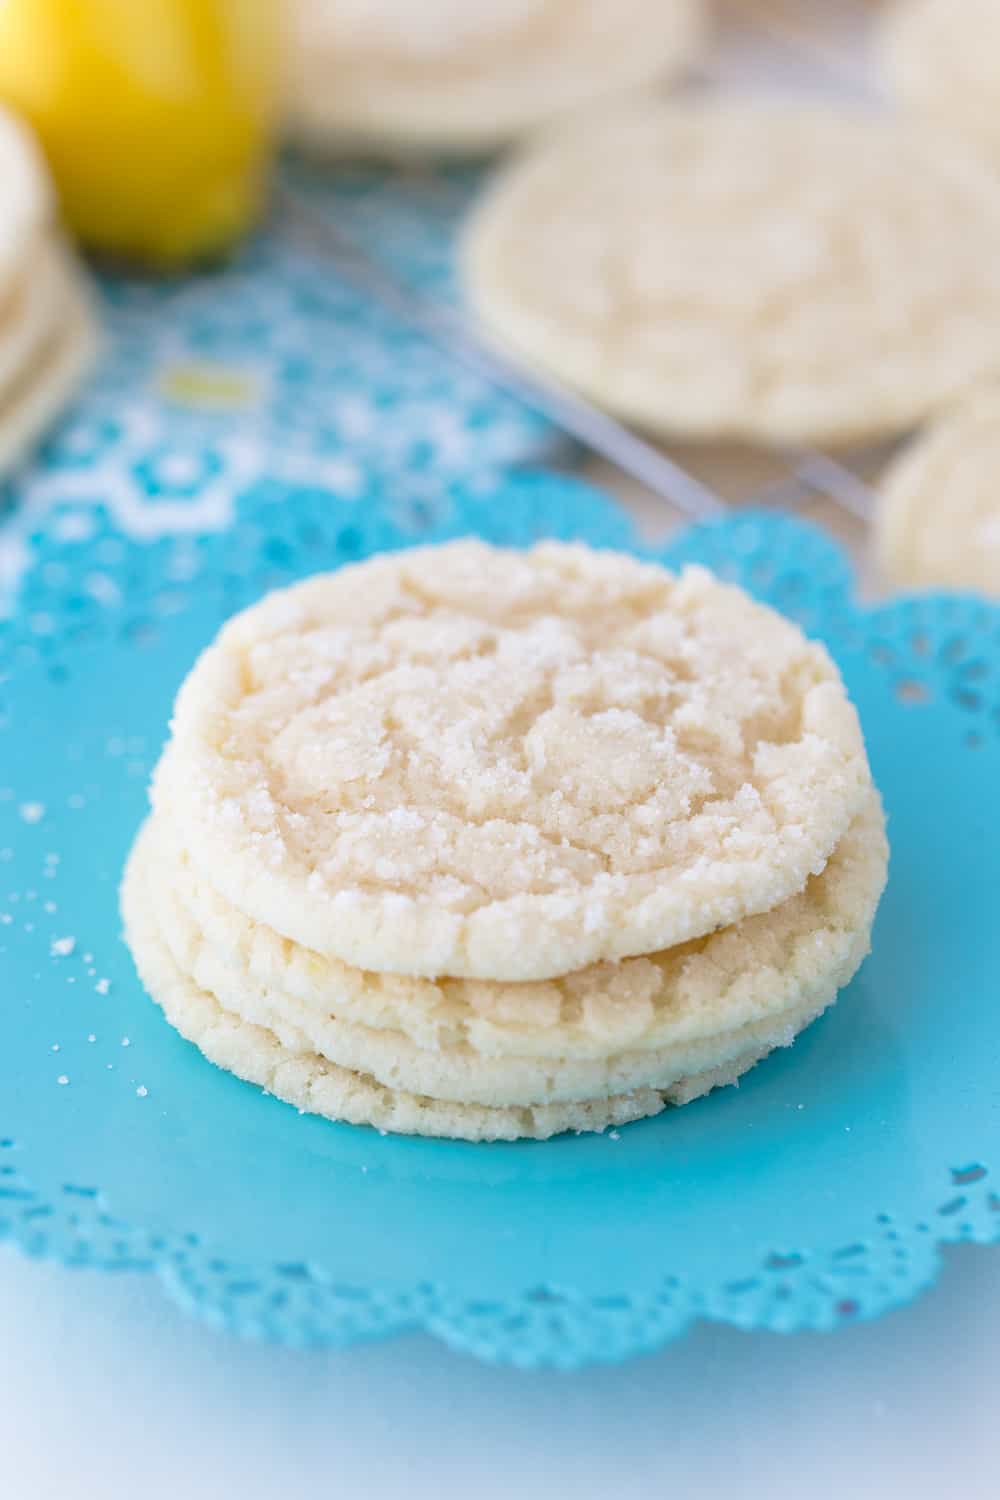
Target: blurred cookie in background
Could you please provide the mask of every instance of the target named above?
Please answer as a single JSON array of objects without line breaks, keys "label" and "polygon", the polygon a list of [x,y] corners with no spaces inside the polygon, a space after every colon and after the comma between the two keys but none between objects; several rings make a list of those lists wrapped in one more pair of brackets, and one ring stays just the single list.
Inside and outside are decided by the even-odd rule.
[{"label": "blurred cookie in background", "polygon": [[975,590],[1000,597],[1000,387],[985,389],[953,410],[913,443],[890,468],[883,481],[875,519],[874,538],[878,563],[885,580],[900,588],[950,587]]},{"label": "blurred cookie in background", "polygon": [[287,91],[288,130],[302,145],[331,150],[356,148],[470,154],[490,151],[547,122],[603,100],[673,77],[697,55],[704,31],[703,0],[447,0],[295,0],[291,7]]},{"label": "blurred cookie in background", "polygon": [[485,192],[467,227],[462,260],[467,299],[488,333],[516,354],[630,421],[665,438],[835,445],[904,432],[1000,367],[1000,183],[968,153],[927,134],[854,109],[793,101],[680,102],[646,98],[551,133],[502,171]]},{"label": "blurred cookie in background", "polygon": [[94,364],[100,344],[94,299],[87,283],[68,250],[54,242],[41,257],[49,296],[44,327],[32,303],[29,287],[23,306],[9,321],[0,321],[0,478],[13,469],[37,444],[71,401]]},{"label": "blurred cookie in background", "polygon": [[901,106],[935,127],[953,134],[986,156],[1000,169],[1000,0],[900,0],[888,12],[881,33],[881,55],[890,90]]},{"label": "blurred cookie in background", "polygon": [[28,453],[69,401],[94,361],[98,342],[94,305],[84,274],[63,241],[56,220],[54,197],[44,161],[29,132],[12,114],[0,109],[0,477]]}]

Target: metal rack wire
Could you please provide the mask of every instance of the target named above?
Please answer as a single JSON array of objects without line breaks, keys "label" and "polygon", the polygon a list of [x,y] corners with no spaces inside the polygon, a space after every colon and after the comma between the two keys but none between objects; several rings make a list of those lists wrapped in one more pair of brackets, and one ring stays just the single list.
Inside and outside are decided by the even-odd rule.
[{"label": "metal rack wire", "polygon": [[[550,419],[559,428],[686,517],[706,522],[728,512],[732,503],[673,456],[644,439],[594,405],[548,379],[537,378],[488,342],[457,312],[443,302],[407,287],[331,220],[315,203],[294,189],[282,185],[275,191],[275,206],[285,226],[317,252],[328,257],[340,275],[366,297],[373,298],[457,361]],[[869,476],[881,467],[894,444],[880,444],[837,457],[810,447],[772,455],[778,470],[776,476],[739,497],[740,503],[800,508],[825,499],[854,525],[869,526],[877,498]],[[815,27],[799,5],[793,8],[784,0],[730,0],[745,26],[769,46],[783,49],[787,59],[804,70],[806,81],[817,76],[841,93],[870,95],[870,88],[837,43]],[[872,0],[855,0],[838,12],[860,25]],[[710,66],[701,75],[716,86],[725,79]],[[433,173],[421,179],[428,195],[435,193]],[[817,14],[830,15],[830,7],[823,5]]]}]

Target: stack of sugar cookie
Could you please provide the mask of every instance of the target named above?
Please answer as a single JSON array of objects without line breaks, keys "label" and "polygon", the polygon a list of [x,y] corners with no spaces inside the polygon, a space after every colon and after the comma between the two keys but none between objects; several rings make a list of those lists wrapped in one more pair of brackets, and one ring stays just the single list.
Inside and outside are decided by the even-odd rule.
[{"label": "stack of sugar cookie", "polygon": [[142,980],[174,1026],[215,1062],[306,1111],[395,1131],[480,1139],[539,1138],[637,1120],[729,1082],[820,1015],[862,962],[887,868],[887,839],[855,712],[831,658],[788,621],[697,567],[676,575],[632,557],[551,542],[523,554],[465,541],[376,558],[275,594],[229,621],[180,689],[171,739],[154,776],[152,815],[138,835],[122,885],[125,928]]},{"label": "stack of sugar cookie", "polygon": [[27,132],[10,114],[0,107],[0,476],[8,470],[29,450],[70,399],[93,362],[97,341],[93,310],[84,277],[57,232],[50,180],[42,157]]},{"label": "stack of sugar cookie", "polygon": [[288,129],[303,145],[329,150],[356,148],[473,154],[498,147],[541,124],[675,75],[697,52],[703,31],[703,0],[436,0],[295,0],[290,9],[286,92]]}]

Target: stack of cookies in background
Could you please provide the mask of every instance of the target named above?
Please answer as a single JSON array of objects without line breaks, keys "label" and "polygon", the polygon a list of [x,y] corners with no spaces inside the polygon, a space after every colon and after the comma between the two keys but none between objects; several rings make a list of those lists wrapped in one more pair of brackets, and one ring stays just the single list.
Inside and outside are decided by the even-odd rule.
[{"label": "stack of cookies in background", "polygon": [[94,361],[97,345],[96,323],[85,279],[57,230],[54,200],[45,163],[25,128],[0,107],[0,477],[10,470],[30,449],[71,398]]},{"label": "stack of cookies in background", "polygon": [[137,839],[122,888],[126,931],[141,977],[174,1026],[215,1062],[306,1111],[398,1131],[479,1139],[539,1138],[636,1120],[730,1082],[821,1014],[862,962],[887,869],[886,833],[855,713],[830,657],[788,621],[696,567],[676,576],[633,557],[551,542],[522,554],[467,541],[383,556],[277,593],[231,620],[193,668],[178,697],[172,735],[153,780],[153,813]]}]

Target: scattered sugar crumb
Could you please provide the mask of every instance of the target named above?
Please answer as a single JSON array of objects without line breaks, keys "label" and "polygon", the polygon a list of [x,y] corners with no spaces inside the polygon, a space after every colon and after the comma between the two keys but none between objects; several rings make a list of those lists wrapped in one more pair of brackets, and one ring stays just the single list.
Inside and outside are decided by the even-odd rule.
[{"label": "scattered sugar crumb", "polygon": [[58,1053],[60,1050],[60,1044],[56,1043],[57,1044],[52,1044],[51,1051],[54,1053]]},{"label": "scattered sugar crumb", "polygon": [[84,952],[82,956],[82,961],[86,964],[93,964],[93,954],[89,952]]},{"label": "scattered sugar crumb", "polygon": [[76,980],[76,976],[67,976],[66,980],[67,984],[75,984]]},{"label": "scattered sugar crumb", "polygon": [[148,1090],[145,1085],[141,1085],[136,1088],[136,1093],[137,1097],[144,1098],[148,1096]]},{"label": "scattered sugar crumb", "polygon": [[69,1084],[69,1077],[64,1074],[58,1076],[57,1081],[58,1085],[65,1086]]},{"label": "scattered sugar crumb", "polygon": [[92,1033],[87,1035],[87,1042],[92,1044],[97,1042],[97,1038],[95,1034]]},{"label": "scattered sugar crumb", "polygon": [[26,824],[36,824],[41,821],[45,814],[45,804],[35,801],[20,803],[19,812],[22,819]]},{"label": "scattered sugar crumb", "polygon": [[367,1165],[362,1165],[360,1170],[362,1174],[367,1174],[369,1169]]},{"label": "scattered sugar crumb", "polygon": [[30,922],[26,922],[23,929],[27,933],[32,933],[35,929],[35,924]]},{"label": "scattered sugar crumb", "polygon": [[0,913],[0,924],[5,925],[11,925],[13,921],[12,914],[4,912],[6,913]]},{"label": "scattered sugar crumb", "polygon": [[619,1141],[621,1138],[620,1134],[617,1130],[613,1130],[609,1132],[609,1139],[615,1141]]},{"label": "scattered sugar crumb", "polygon": [[53,939],[50,945],[50,954],[54,957],[62,957],[71,955],[75,949],[76,943],[76,939],[70,936]]},{"label": "scattered sugar crumb", "polygon": [[121,1040],[121,1046],[126,1048],[130,1046],[130,1038],[127,1036],[123,1036]]},{"label": "scattered sugar crumb", "polygon": [[109,1061],[106,1065],[106,1069],[109,1070],[113,1070],[114,1065],[110,1062]]},{"label": "scattered sugar crumb", "polygon": [[108,995],[110,988],[110,981],[106,978],[101,978],[96,983],[94,987],[96,992],[101,995]]}]

